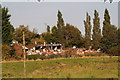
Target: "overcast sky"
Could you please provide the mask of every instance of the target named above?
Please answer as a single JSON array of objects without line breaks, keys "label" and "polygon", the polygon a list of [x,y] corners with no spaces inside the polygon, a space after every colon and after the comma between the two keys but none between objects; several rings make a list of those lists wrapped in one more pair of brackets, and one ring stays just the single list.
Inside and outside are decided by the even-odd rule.
[{"label": "overcast sky", "polygon": [[14,26],[15,28],[18,27],[23,24],[24,25],[29,25],[30,30],[33,30],[31,29],[36,28],[39,34],[46,31],[46,27],[45,24],[47,24],[51,26],[51,27],[57,24],[57,13],[59,9],[62,12],[63,18],[65,22],[65,23],[69,23],[75,26],[80,29],[83,35],[84,33],[84,21],[86,16],[86,12],[88,12],[90,14],[91,18],[91,23],[93,23],[94,12],[95,8],[99,13],[100,16],[101,28],[103,23],[104,11],[106,7],[109,11],[111,18],[111,22],[112,24],[117,26],[118,24],[118,4],[119,3],[115,2],[111,4],[110,3],[96,2],[44,2],[40,3],[36,2],[2,2],[2,5],[9,8],[9,11],[12,16],[11,17],[11,22]]}]

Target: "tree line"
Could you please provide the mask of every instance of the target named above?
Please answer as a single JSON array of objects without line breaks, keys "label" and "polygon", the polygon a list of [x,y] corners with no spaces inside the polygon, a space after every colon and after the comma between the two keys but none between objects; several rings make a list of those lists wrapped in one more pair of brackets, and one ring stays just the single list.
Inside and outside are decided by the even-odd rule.
[{"label": "tree line", "polygon": [[96,9],[95,11],[94,9],[93,27],[91,24],[91,20],[92,20],[88,12],[86,14],[86,19],[82,22],[84,22],[85,34],[86,35],[82,35],[80,30],[76,27],[74,25],[70,24],[69,23],[65,24],[62,14],[60,11],[61,10],[58,10],[57,17],[58,17],[57,24],[56,26],[50,27],[49,25],[45,26],[47,27],[47,32],[41,33],[43,34],[38,34],[36,30],[37,29],[33,29],[33,31],[29,30],[29,26],[21,25],[17,28],[13,28],[15,27],[11,24],[10,20],[11,14],[10,16],[8,8],[3,7],[3,8],[0,6],[2,13],[0,13],[2,16],[2,46],[3,52],[2,50],[3,56],[13,56],[16,54],[14,49],[9,45],[11,45],[13,40],[15,40],[22,44],[22,33],[24,30],[25,34],[26,45],[33,45],[37,43],[38,44],[42,44],[45,42],[50,44],[53,43],[61,43],[64,47],[65,48],[69,48],[75,46],[80,48],[80,47],[88,49],[91,45],[92,47],[92,48],[97,50],[98,49],[100,48],[104,53],[111,55],[118,55],[120,48],[119,44],[120,42],[120,28],[118,28],[114,25],[112,25],[110,19],[110,15],[108,9],[105,9],[104,14],[104,18],[102,30],[100,27],[100,18],[99,14]]}]

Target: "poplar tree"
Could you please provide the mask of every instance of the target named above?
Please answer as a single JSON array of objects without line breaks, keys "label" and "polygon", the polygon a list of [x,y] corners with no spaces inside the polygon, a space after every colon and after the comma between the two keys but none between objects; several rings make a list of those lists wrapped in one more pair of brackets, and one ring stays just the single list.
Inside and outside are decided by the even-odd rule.
[{"label": "poplar tree", "polygon": [[88,48],[89,48],[90,45],[91,47],[91,26],[90,17],[87,11],[86,16],[86,20],[84,20],[85,33],[85,47]]},{"label": "poplar tree", "polygon": [[101,48],[100,47],[101,34],[100,23],[100,18],[98,13],[95,9],[94,13],[93,26],[93,33],[92,37],[93,41],[92,42],[94,50],[95,49]]},{"label": "poplar tree", "polygon": [[107,9],[105,9],[104,16],[103,27],[102,36],[103,34],[102,41],[102,47],[101,47],[104,52],[107,52],[107,50],[110,46],[109,47],[110,41],[109,42],[110,35],[110,31],[111,33],[110,29],[111,25],[110,21],[110,17],[109,13]]},{"label": "poplar tree", "polygon": [[13,39],[13,35],[14,29],[13,25],[10,23],[10,19],[11,15],[7,13],[9,12],[8,8],[4,8],[6,7],[2,8],[2,43],[5,44],[10,44]]},{"label": "poplar tree", "polygon": [[103,33],[102,44],[103,44],[101,48],[103,49],[103,51],[109,54],[109,49],[115,46],[117,46],[117,38],[118,40],[117,35],[117,27],[115,27],[115,26],[111,24],[110,20],[110,16],[108,11],[109,10],[105,9],[104,18],[103,24],[103,28],[102,35]]},{"label": "poplar tree", "polygon": [[64,21],[62,17],[62,13],[58,10],[58,14],[57,15],[58,19],[57,24],[58,29],[61,29],[64,25]]},{"label": "poplar tree", "polygon": [[58,19],[57,24],[57,30],[58,28],[57,32],[58,31],[56,35],[56,39],[57,39],[56,43],[63,43],[63,38],[64,36],[60,33],[63,33],[63,28],[65,25],[64,26],[64,21],[62,17],[62,13],[58,10],[58,14],[57,15]]},{"label": "poplar tree", "polygon": [[47,32],[50,32],[50,27],[51,26],[47,25]]}]

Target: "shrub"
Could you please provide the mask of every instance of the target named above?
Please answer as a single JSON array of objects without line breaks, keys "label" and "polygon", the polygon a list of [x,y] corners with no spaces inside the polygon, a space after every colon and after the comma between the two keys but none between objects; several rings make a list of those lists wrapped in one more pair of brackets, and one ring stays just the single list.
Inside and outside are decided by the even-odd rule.
[{"label": "shrub", "polygon": [[43,60],[47,58],[45,57],[47,56],[41,55],[40,54],[39,59]]},{"label": "shrub", "polygon": [[91,53],[89,54],[85,55],[87,56],[105,56],[107,54],[103,53]]},{"label": "shrub", "polygon": [[48,56],[49,59],[54,58],[56,58],[56,54],[52,54]]},{"label": "shrub", "polygon": [[119,56],[120,50],[120,46],[116,46],[111,48],[108,50],[109,55],[118,56]]},{"label": "shrub", "polygon": [[8,60],[10,57],[10,53],[12,49],[11,47],[5,44],[3,44],[2,47],[2,59],[4,60]]},{"label": "shrub", "polygon": [[40,55],[38,54],[36,55],[27,55],[28,60],[33,60],[31,59],[35,60],[40,58]]}]

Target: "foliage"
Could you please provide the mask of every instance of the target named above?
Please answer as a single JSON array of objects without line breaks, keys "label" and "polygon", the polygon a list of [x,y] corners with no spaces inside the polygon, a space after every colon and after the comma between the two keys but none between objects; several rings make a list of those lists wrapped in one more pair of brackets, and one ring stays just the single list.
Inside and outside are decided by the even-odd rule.
[{"label": "foliage", "polygon": [[86,54],[86,56],[109,56],[107,54],[103,53],[97,53],[93,52],[95,53]]},{"label": "foliage", "polygon": [[53,38],[50,32],[45,32],[41,34],[41,35],[47,43],[49,43],[53,42]]},{"label": "foliage", "polygon": [[[103,51],[109,54],[109,49],[118,45],[118,38],[117,34],[118,36],[117,31],[117,27],[116,27],[113,25],[111,25],[109,12],[107,11],[109,10],[105,9],[104,17],[103,28],[103,33],[102,31],[103,35],[101,43],[102,41],[102,47],[101,47]],[[111,38],[111,36],[112,36],[112,37]]]},{"label": "foliage", "polygon": [[120,46],[114,46],[116,47],[111,47],[108,51],[109,55],[115,56],[119,56],[120,54],[119,55],[120,51]]},{"label": "foliage", "polygon": [[80,30],[74,26],[69,24],[65,24],[67,25],[64,27],[63,27],[61,35],[63,35],[63,39],[60,40],[62,40],[61,43],[64,43],[62,44],[66,47],[70,47],[74,46],[81,47],[82,45],[82,36]]},{"label": "foliage", "polygon": [[15,51],[15,55],[16,59],[20,59],[23,58],[23,51],[22,44],[13,44],[13,48]]},{"label": "foliage", "polygon": [[62,29],[65,25],[64,26],[64,21],[62,15],[62,14],[58,9],[58,14],[57,15],[58,19],[57,24],[57,31],[56,29],[57,34],[55,34],[54,39],[58,41],[54,41],[57,43],[61,43],[61,39],[63,39],[63,35],[61,35],[62,31]]},{"label": "foliage", "polygon": [[47,32],[50,32],[50,27],[51,26],[47,25]]},{"label": "foliage", "polygon": [[58,19],[57,24],[58,29],[61,30],[62,27],[64,27],[64,21],[62,17],[62,13],[58,10],[58,14],[57,15]]},{"label": "foliage", "polygon": [[119,47],[120,45],[120,28],[118,28],[117,33],[118,45]]},{"label": "foliage", "polygon": [[96,49],[100,48],[100,43],[102,35],[101,37],[101,35],[100,22],[100,18],[98,13],[95,9],[94,13],[93,26],[93,36],[92,34],[93,41],[92,39],[93,48]]},{"label": "foliage", "polygon": [[8,8],[4,8],[6,7],[2,8],[2,43],[5,44],[11,44],[12,39],[13,41],[13,36],[14,28],[12,24],[10,23],[10,19],[11,15],[7,13],[9,13],[9,12]]},{"label": "foliage", "polygon": [[51,34],[53,38],[53,40],[51,41],[58,43],[59,41],[57,33],[58,35],[58,28],[55,26],[53,26],[51,30],[52,32],[52,34]]},{"label": "foliage", "polygon": [[86,13],[86,20],[84,20],[84,23],[85,27],[84,25],[85,29],[85,47],[88,48],[89,48],[90,45],[91,47],[91,24],[90,19],[91,19],[88,13]]},{"label": "foliage", "polygon": [[42,37],[40,38],[35,38],[31,39],[31,43],[34,44],[44,44],[42,43],[46,42]]},{"label": "foliage", "polygon": [[31,59],[35,60],[40,58],[40,55],[38,54],[36,55],[27,55],[27,59],[29,60],[33,60]]},{"label": "foliage", "polygon": [[[83,40],[80,30],[74,26],[69,24],[65,24],[67,25],[60,28],[60,29],[55,26],[53,26],[51,32],[52,30],[52,34],[50,35],[52,39],[51,40],[51,42],[54,42],[63,44],[64,47],[70,47],[75,46],[79,47],[83,46]],[[50,39],[49,37],[46,38]]]},{"label": "foliage", "polygon": [[13,51],[12,47],[8,46],[7,44],[3,44],[2,47],[2,58],[3,60],[7,60],[11,58],[13,56],[14,52],[11,51]]},{"label": "foliage", "polygon": [[36,34],[30,31],[28,27],[29,26],[20,25],[19,27],[15,29],[14,35],[14,39],[18,41],[20,43],[24,42],[23,41],[23,30],[25,34],[25,36],[26,44],[30,43],[31,39],[34,37],[35,37]]}]

